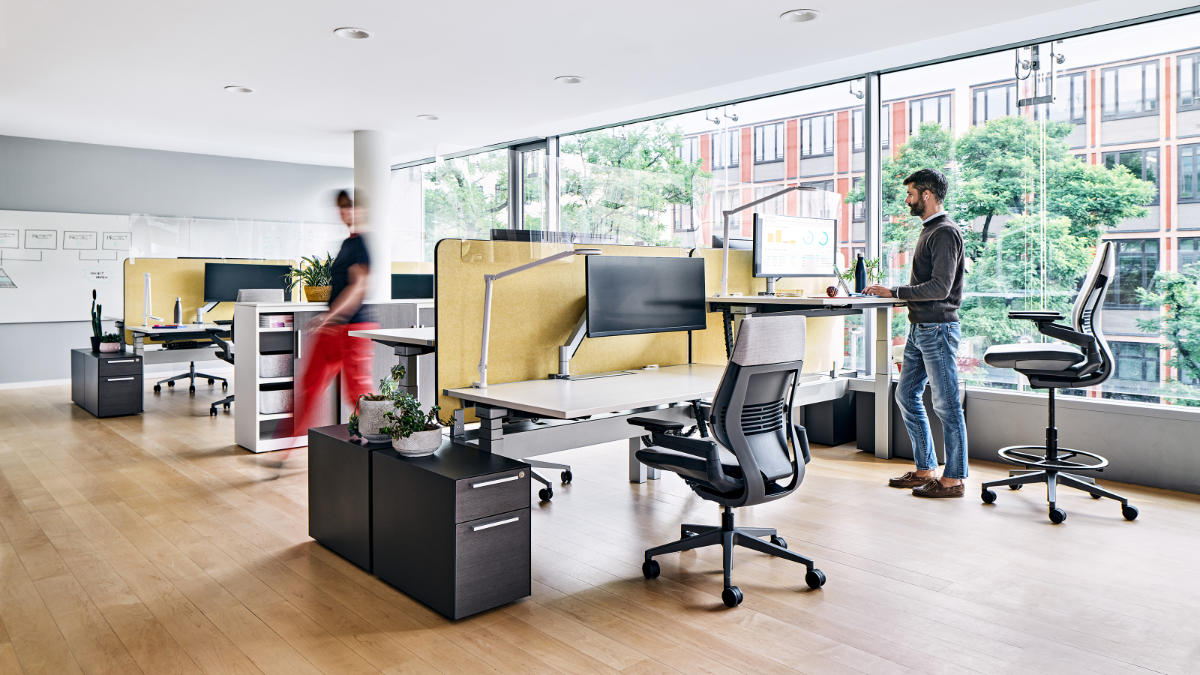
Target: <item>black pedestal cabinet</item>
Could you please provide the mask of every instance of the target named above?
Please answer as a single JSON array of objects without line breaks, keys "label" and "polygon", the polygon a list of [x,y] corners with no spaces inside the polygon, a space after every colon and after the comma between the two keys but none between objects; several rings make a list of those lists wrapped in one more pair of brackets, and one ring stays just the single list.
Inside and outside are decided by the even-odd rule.
[{"label": "black pedestal cabinet", "polygon": [[141,355],[118,353],[96,353],[86,349],[71,349],[72,401],[97,417],[107,417],[140,414],[143,410],[143,361]]}]

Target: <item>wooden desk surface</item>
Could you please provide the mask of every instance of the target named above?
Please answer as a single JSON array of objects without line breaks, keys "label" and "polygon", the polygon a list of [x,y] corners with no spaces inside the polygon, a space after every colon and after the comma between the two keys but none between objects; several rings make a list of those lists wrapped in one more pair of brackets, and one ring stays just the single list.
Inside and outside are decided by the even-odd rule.
[{"label": "wooden desk surface", "polygon": [[445,395],[462,400],[465,404],[476,403],[511,409],[558,419],[570,419],[693,400],[709,398],[714,394],[724,371],[724,366],[693,364],[664,367],[652,370],[637,370],[621,375],[578,380],[534,380],[490,385],[481,389],[469,387],[445,390]]}]

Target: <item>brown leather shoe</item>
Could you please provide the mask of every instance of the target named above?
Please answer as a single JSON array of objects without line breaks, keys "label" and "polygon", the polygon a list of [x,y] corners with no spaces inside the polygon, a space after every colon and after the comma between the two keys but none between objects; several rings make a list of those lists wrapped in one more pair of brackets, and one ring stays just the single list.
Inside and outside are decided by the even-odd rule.
[{"label": "brown leather shoe", "polygon": [[914,488],[936,479],[936,476],[917,476],[915,471],[910,471],[898,477],[890,478],[888,482],[889,487],[900,488]]},{"label": "brown leather shoe", "polygon": [[912,493],[914,496],[930,498],[960,498],[964,496],[964,484],[962,483],[950,486],[945,486],[938,480],[934,479],[920,486],[913,488]]}]

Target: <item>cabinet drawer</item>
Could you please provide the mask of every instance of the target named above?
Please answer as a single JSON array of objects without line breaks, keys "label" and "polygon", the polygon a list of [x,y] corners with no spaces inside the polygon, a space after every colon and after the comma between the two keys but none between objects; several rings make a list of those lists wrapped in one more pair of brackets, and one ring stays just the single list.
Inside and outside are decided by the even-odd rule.
[{"label": "cabinet drawer", "polygon": [[103,375],[99,377],[98,388],[98,417],[134,414],[142,412],[142,389],[143,379],[140,373],[136,375]]},{"label": "cabinet drawer", "polygon": [[123,355],[118,357],[98,359],[98,373],[103,383],[105,376],[138,375],[142,374],[142,357],[134,355]]},{"label": "cabinet drawer", "polygon": [[456,526],[456,541],[455,618],[459,618],[514,601],[531,594],[530,509],[527,507],[462,523]]},{"label": "cabinet drawer", "polygon": [[528,470],[520,469],[486,475],[456,481],[455,521],[460,523],[490,515],[530,507],[530,479]]}]

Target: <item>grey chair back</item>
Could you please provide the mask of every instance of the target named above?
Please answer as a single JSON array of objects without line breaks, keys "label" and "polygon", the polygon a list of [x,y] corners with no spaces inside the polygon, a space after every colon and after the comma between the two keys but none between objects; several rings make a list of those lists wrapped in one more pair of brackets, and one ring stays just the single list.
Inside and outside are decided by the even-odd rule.
[{"label": "grey chair back", "polygon": [[738,331],[733,353],[724,373],[713,402],[711,424],[715,440],[734,454],[746,486],[741,494],[732,498],[725,494],[714,500],[730,506],[752,505],[780,498],[794,490],[804,478],[804,462],[799,459],[803,449],[791,419],[794,390],[802,369],[805,344],[805,318],[801,316],[777,316],[763,315],[744,319]]},{"label": "grey chair back", "polygon": [[1098,245],[1095,258],[1082,285],[1073,306],[1071,318],[1074,330],[1093,337],[1095,341],[1094,348],[1085,350],[1087,358],[1084,366],[1077,373],[1089,387],[1109,378],[1114,370],[1114,360],[1109,346],[1103,333],[1099,315],[1109,286],[1115,275],[1115,249],[1112,241],[1104,241]]}]

